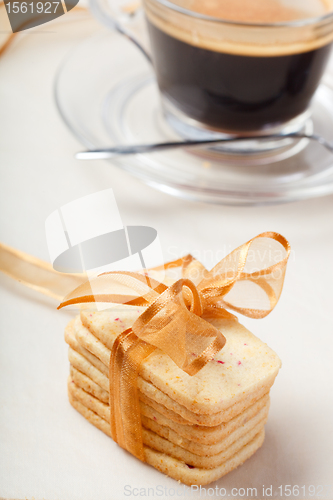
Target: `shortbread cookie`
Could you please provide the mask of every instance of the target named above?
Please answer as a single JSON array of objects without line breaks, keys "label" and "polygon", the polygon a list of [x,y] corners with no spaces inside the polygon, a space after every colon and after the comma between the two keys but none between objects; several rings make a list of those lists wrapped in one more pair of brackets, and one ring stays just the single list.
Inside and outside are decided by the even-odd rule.
[{"label": "shortbread cookie", "polygon": [[[140,405],[142,425],[146,428],[154,432],[159,436],[184,449],[200,456],[210,456],[219,454],[226,449],[232,444],[253,430],[256,426],[265,424],[268,416],[268,405],[262,408],[256,415],[249,419],[243,424],[235,428],[225,436],[218,440],[218,429],[216,432],[215,444],[199,443],[183,437],[178,434],[167,426],[164,426],[159,423],[156,417],[157,412],[149,417],[145,416],[149,412],[150,408],[142,404]],[[97,411],[96,408],[90,406],[87,402],[87,392],[91,395],[90,391],[84,391],[85,384],[82,384],[82,377],[75,369],[71,369],[71,380],[76,385],[72,389],[73,396],[87,406],[93,411],[97,412],[102,417],[109,421],[109,408],[108,404],[100,400],[96,394],[93,398],[102,402],[104,406],[100,406],[101,410]],[[83,389],[83,392],[78,391],[78,389]],[[99,412],[104,410],[104,414]],[[201,466],[204,467],[203,463]]]},{"label": "shortbread cookie", "polygon": [[[145,395],[150,394],[157,399],[168,405],[172,405],[169,397],[162,394],[159,390],[155,391],[152,384],[146,382],[142,379],[138,378],[139,399],[144,403],[150,406],[170,420],[183,425],[193,424],[195,422],[199,425],[203,425],[201,420],[208,421],[210,427],[215,427],[221,423],[225,423],[241,413],[255,402],[247,398],[241,403],[234,405],[216,418],[212,416],[204,416],[199,419],[197,415],[191,416],[189,410],[181,408],[177,403],[173,405],[175,409],[179,410],[190,418],[188,420],[161,404],[156,402],[157,401]],[[108,378],[90,363],[86,358],[69,347],[69,360],[72,366],[87,376],[107,392],[109,391],[109,382]],[[265,395],[260,392],[255,396],[259,400]],[[212,421],[217,422],[216,425],[211,425]]]},{"label": "shortbread cookie", "polygon": [[86,375],[78,370],[72,365],[70,365],[70,376],[76,385],[85,391],[101,401],[106,404],[109,404],[109,393],[103,389],[96,383]]},{"label": "shortbread cookie", "polygon": [[[215,427],[218,425],[229,422],[231,419],[240,414],[246,409],[267,394],[266,387],[256,394],[254,398],[245,398],[241,403],[237,403],[228,409],[215,415],[208,415],[200,416],[188,413],[189,411],[177,403],[171,402],[169,397],[160,392],[159,392],[157,396],[151,384],[148,388],[144,380],[138,384],[140,392],[140,399],[174,422],[184,425],[194,425],[208,427]],[[160,401],[159,403],[151,397],[147,397],[147,393],[152,394]],[[183,418],[185,414],[187,418]],[[178,411],[182,414],[176,413]]]},{"label": "shortbread cookie", "polygon": [[[248,459],[262,446],[264,439],[264,430],[262,430],[252,440],[233,456],[221,465],[213,469],[204,469],[190,466],[179,460],[145,446],[144,450],[146,462],[165,474],[187,485],[206,485],[220,478],[236,468]],[[69,399],[72,406],[91,423],[110,437],[110,427],[109,423],[87,408],[78,401],[69,393]]]},{"label": "shortbread cookie", "polygon": [[[210,415],[199,415],[189,410],[172,399],[151,383],[144,380],[139,376],[138,379],[138,386],[141,392],[157,403],[170,410],[165,415],[177,422],[185,424],[189,422],[195,424],[209,426],[214,426],[227,421],[243,411],[249,406],[259,399],[268,392],[275,379],[268,377],[256,391],[248,393],[244,390],[243,399],[223,411]],[[110,350],[106,347],[83,326],[78,318],[73,324],[68,326],[69,331],[73,325],[76,338],[80,345],[93,354],[106,366],[108,365],[110,356]],[[225,383],[222,375],[221,385]],[[158,411],[163,411],[163,407],[159,409],[155,407]],[[67,332],[67,337],[71,334]],[[197,375],[191,378],[197,377]]]},{"label": "shortbread cookie", "polygon": [[[190,466],[207,469],[211,469],[221,465],[241,449],[257,435],[265,425],[261,422],[243,436],[227,446],[218,454],[211,456],[199,456],[184,449],[159,436],[155,433],[143,427],[142,430],[143,443],[153,449],[168,455],[179,460],[183,461]],[[110,412],[109,407],[84,391],[78,388],[71,379],[69,379],[68,388],[70,394],[84,406],[98,415],[109,423],[110,421]]]},{"label": "shortbread cookie", "polygon": [[[140,376],[151,383],[172,399],[192,412],[202,415],[210,415],[225,410],[236,403],[241,402],[246,397],[255,397],[257,392],[272,385],[281,365],[279,358],[267,345],[251,333],[236,320],[212,319],[212,323],[221,330],[226,338],[226,344],[213,360],[206,365],[194,376],[188,375],[175,364],[168,355],[159,350],[154,351],[141,365]],[[81,311],[81,322],[110,352],[116,337],[125,329],[131,326],[135,320],[142,312],[143,308],[138,308],[127,306],[123,306],[104,312],[97,312]]]},{"label": "shortbread cookie", "polygon": [[74,325],[75,320],[72,320],[66,327],[64,337],[66,342],[72,349],[85,358],[95,367],[107,377],[109,377],[109,370],[107,365],[106,365],[97,357],[88,350],[86,349],[78,342],[75,334]]},{"label": "shortbread cookie", "polygon": [[[234,446],[239,446],[239,442],[243,442],[249,440],[248,436],[257,434],[261,428],[263,428],[267,421],[268,415],[268,411],[263,410],[255,417],[244,426],[238,428],[221,441],[211,445],[207,445],[191,441],[181,437],[175,432],[168,427],[164,427],[152,420],[146,417],[142,416],[142,424],[144,428],[153,432],[158,436],[163,438],[174,445],[176,445],[196,455],[206,458],[219,457],[219,461],[220,461],[222,454],[228,449]],[[184,458],[186,462],[205,468],[211,468],[213,462],[208,462],[206,466],[206,462],[196,463],[190,461]],[[216,458],[214,466],[219,464]],[[181,458],[181,456],[170,453],[172,455]]]},{"label": "shortbread cookie", "polygon": [[266,432],[262,430],[245,446],[237,453],[223,464],[213,469],[205,469],[195,468],[191,469],[188,465],[163,453],[158,452],[149,448],[145,448],[145,455],[147,463],[151,465],[161,472],[187,485],[206,485],[219,479],[241,465],[255,453],[263,444]]},{"label": "shortbread cookie", "polygon": [[[177,424],[160,413],[148,405],[140,401],[140,408],[142,416],[162,426],[175,432],[179,437],[179,439],[185,439],[199,444],[199,446],[206,445],[213,445],[226,437],[238,428],[246,425],[248,421],[254,418],[262,418],[267,417],[269,409],[269,395],[265,395],[264,397],[240,414],[228,422],[215,427],[209,427]],[[73,367],[71,365],[70,370],[71,377],[76,385],[103,402],[109,404],[109,396],[108,392],[101,389],[99,385],[94,382],[88,377]]]}]

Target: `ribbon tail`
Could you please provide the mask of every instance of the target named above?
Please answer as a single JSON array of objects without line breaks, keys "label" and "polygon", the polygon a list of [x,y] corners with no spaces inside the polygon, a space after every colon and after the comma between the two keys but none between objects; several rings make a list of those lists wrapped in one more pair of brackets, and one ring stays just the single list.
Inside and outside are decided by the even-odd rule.
[{"label": "ribbon tail", "polygon": [[137,378],[141,365],[145,358],[151,354],[156,348],[141,340],[129,329],[118,336],[113,346],[110,357],[109,371],[110,409],[110,416],[111,435],[114,441],[118,443],[122,448],[128,451],[142,461],[146,461],[143,446],[142,429],[137,382]]},{"label": "ribbon tail", "polygon": [[51,265],[41,260],[30,255],[0,243],[0,269],[4,274],[28,287],[48,296],[60,301],[66,296],[69,291],[77,287],[86,281],[86,276],[82,274],[68,274],[60,273],[54,270]]}]

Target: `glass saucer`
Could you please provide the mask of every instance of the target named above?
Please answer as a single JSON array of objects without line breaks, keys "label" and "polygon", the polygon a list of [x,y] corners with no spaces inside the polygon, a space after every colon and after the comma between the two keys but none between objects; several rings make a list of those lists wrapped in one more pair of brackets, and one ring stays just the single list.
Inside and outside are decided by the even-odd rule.
[{"label": "glass saucer", "polygon": [[[163,116],[156,81],[150,64],[134,45],[124,36],[112,31],[102,29],[99,33],[80,44],[69,54],[59,69],[55,83],[55,99],[63,120],[87,150],[121,144],[135,144],[161,142],[181,139]],[[220,157],[214,150],[205,148],[187,150],[177,149],[170,151],[119,157],[112,159],[112,163],[125,170],[149,185],[169,194],[190,200],[229,205],[253,205],[289,202],[333,193],[333,155],[315,142],[302,140],[295,143],[295,154],[289,157],[277,156],[267,164],[265,157],[257,158],[250,157],[241,161],[233,155]],[[333,75],[327,72],[313,100],[311,120],[307,123],[307,130],[321,135],[333,142]]]}]

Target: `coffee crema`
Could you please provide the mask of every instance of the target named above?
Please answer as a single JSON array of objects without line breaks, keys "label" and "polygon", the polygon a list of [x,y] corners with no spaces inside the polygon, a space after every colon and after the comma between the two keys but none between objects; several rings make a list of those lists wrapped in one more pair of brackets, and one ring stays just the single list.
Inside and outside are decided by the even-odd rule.
[{"label": "coffee crema", "polygon": [[[216,22],[208,21],[177,12],[163,6],[156,0],[143,0],[146,16],[151,24],[170,36],[184,42],[204,49],[233,54],[255,56],[277,56],[314,50],[333,41],[333,33],[332,24],[328,22],[315,28],[307,23],[303,26],[299,26],[294,29],[287,25],[272,29],[266,28],[265,24],[247,28],[246,25],[224,23],[222,18],[216,16]],[[333,0],[292,0],[296,2],[302,1],[304,6],[303,10],[292,9],[295,16],[303,16],[303,12],[308,12],[311,20],[315,14],[333,13]],[[219,12],[227,15],[228,9],[221,6],[232,6],[235,1],[244,6],[244,13],[251,11],[252,2],[274,2],[281,4],[278,0],[210,0],[220,4]],[[170,2],[191,11],[188,7],[195,6],[208,14],[209,10],[206,6],[206,0],[179,0],[175,2]],[[266,9],[266,15],[272,15],[272,9]],[[318,6],[314,11],[312,2]],[[308,5],[312,5],[312,9],[304,7]],[[277,22],[270,18],[270,23]],[[238,12],[238,17],[244,15]],[[201,13],[192,9],[192,12]]]},{"label": "coffee crema", "polygon": [[329,12],[329,5],[325,2],[321,0],[309,0],[305,2],[302,0],[206,0],[190,0],[181,3],[180,5],[189,10],[208,16],[236,22],[249,23],[274,23],[287,22],[322,16]]}]

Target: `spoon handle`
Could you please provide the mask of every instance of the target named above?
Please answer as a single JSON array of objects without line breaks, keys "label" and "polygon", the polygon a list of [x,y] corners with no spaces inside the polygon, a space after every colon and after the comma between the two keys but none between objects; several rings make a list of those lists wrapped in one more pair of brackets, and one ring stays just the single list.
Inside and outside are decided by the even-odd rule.
[{"label": "spoon handle", "polygon": [[185,148],[205,145],[238,142],[257,139],[258,140],[263,140],[274,139],[281,140],[288,138],[300,139],[304,138],[318,142],[320,144],[333,154],[333,144],[330,143],[322,137],[314,134],[310,135],[302,133],[292,133],[290,134],[284,134],[269,135],[257,137],[242,137],[242,136],[226,138],[201,140],[168,142],[136,145],[120,145],[110,148],[104,148],[79,152],[75,154],[76,159],[85,160],[110,159],[118,156],[148,153],[179,148]]}]

